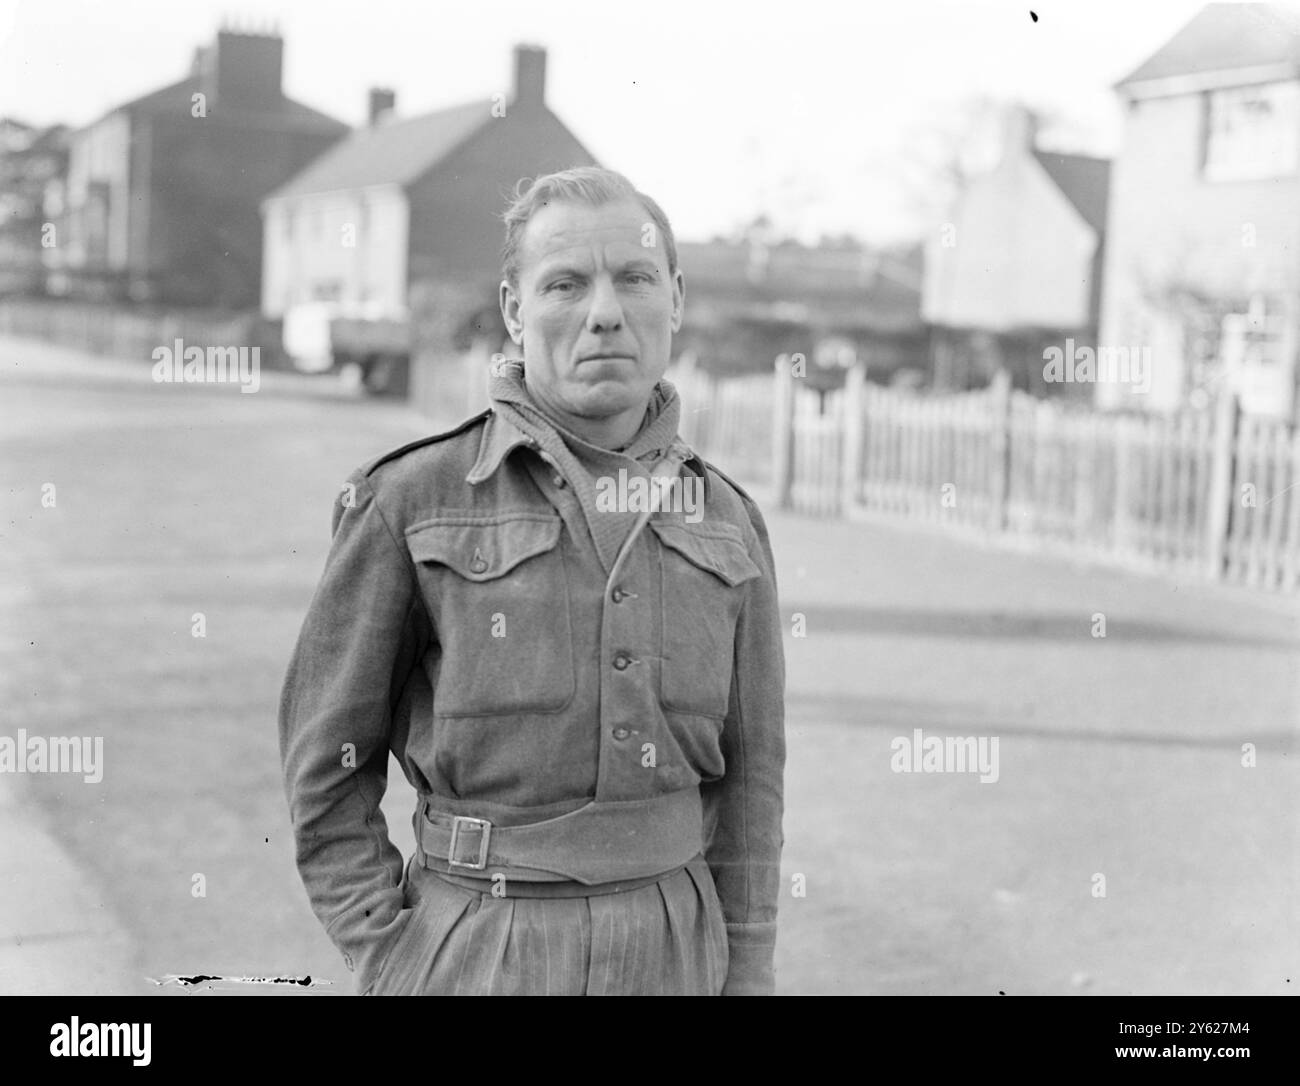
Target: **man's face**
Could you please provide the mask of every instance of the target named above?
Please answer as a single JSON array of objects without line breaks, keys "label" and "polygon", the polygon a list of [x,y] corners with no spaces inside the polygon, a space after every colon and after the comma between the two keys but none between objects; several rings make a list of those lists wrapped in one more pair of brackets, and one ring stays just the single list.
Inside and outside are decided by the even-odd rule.
[{"label": "man's face", "polygon": [[621,415],[639,425],[651,392],[669,363],[672,334],[680,328],[684,291],[682,273],[670,274],[662,241],[645,207],[631,198],[595,207],[579,202],[555,202],[543,208],[527,223],[520,247],[518,289],[501,284],[501,311],[514,342],[523,344],[527,388],[540,404],[563,418],[614,421]]}]

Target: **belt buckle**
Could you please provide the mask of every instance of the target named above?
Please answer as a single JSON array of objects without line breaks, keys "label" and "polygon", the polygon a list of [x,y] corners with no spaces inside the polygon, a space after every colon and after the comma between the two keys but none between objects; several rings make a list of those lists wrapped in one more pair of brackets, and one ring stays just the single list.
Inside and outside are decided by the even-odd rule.
[{"label": "belt buckle", "polygon": [[[454,816],[452,826],[448,857],[449,865],[480,871],[485,869],[488,855],[489,836],[492,825],[489,820],[465,816]],[[474,862],[461,861],[456,859],[458,839],[462,827],[479,829],[481,833],[478,861]]]}]

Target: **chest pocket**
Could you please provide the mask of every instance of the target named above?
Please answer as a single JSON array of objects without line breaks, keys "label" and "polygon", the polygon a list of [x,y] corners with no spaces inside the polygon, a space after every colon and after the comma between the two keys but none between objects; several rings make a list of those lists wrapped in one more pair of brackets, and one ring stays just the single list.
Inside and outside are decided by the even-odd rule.
[{"label": "chest pocket", "polygon": [[496,517],[443,517],[410,527],[405,536],[441,646],[441,660],[434,695],[434,714],[445,718],[560,711],[571,702],[576,688],[569,596],[561,541],[562,523],[558,516],[526,513]]},{"label": "chest pocket", "polygon": [[744,583],[761,576],[761,570],[749,557],[738,529],[724,523],[698,526],[685,522],[650,520],[650,525],[662,544],[662,633],[661,701],[666,709],[723,719],[727,711],[732,678],[736,621],[745,595]]}]

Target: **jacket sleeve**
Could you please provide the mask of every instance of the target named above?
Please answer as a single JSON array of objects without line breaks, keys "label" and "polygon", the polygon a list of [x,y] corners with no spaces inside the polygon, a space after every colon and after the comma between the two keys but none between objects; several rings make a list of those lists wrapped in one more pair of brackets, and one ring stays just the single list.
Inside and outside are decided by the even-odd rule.
[{"label": "jacket sleeve", "polygon": [[783,842],[784,704],[785,673],[782,623],[778,607],[774,562],[765,524],[756,506],[746,498],[744,503],[757,537],[750,554],[763,573],[752,582],[737,622],[730,704],[721,739],[726,771],[721,779],[701,785],[705,809],[706,857],[718,889],[727,928],[730,967],[722,995],[771,995],[775,986],[774,967],[777,903],[780,890],[780,859]]},{"label": "jacket sleeve", "polygon": [[285,787],[296,845],[297,866],[314,912],[356,976],[358,992],[369,988],[410,915],[403,902],[401,853],[390,841],[380,805],[386,786],[392,716],[428,628],[411,561],[385,520],[367,478],[354,472],[335,506],[332,543],[321,580],[310,605],[284,683],[279,712],[279,740]]}]

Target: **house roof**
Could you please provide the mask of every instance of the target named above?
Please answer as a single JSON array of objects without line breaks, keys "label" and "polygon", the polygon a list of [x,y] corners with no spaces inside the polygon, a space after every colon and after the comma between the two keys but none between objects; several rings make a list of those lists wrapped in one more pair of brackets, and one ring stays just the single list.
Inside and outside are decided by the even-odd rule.
[{"label": "house roof", "polygon": [[121,110],[136,112],[164,112],[179,108],[188,110],[192,94],[202,90],[201,81],[198,76],[191,76],[139,96],[120,105],[110,112]]},{"label": "house roof", "polygon": [[1267,3],[1216,3],[1208,4],[1168,41],[1115,86],[1120,87],[1143,81],[1284,64],[1300,67],[1300,16]]},{"label": "house roof", "polygon": [[1091,227],[1099,234],[1105,231],[1109,188],[1110,160],[1087,156],[1036,150],[1032,153],[1052,180]]},{"label": "house roof", "polygon": [[43,127],[32,126],[10,117],[0,117],[0,154],[11,153],[26,155],[39,155],[43,153],[65,154],[69,131],[67,125],[55,124]]},{"label": "house roof", "polygon": [[[250,110],[246,107],[222,111],[219,103],[209,107],[215,116],[221,112],[274,125],[287,125],[297,128],[317,128],[344,132],[348,128],[344,123],[283,94],[273,105]],[[188,114],[192,103],[192,95],[206,89],[201,77],[196,74],[142,95],[110,110],[107,115],[123,111],[139,114]]]},{"label": "house roof", "polygon": [[896,255],[874,251],[813,248],[786,242],[769,247],[762,273],[751,279],[753,248],[746,242],[679,242],[678,259],[686,279],[687,295],[721,316],[831,324],[888,334],[907,334],[920,328],[920,269],[914,265],[919,253]]},{"label": "house roof", "polygon": [[269,199],[366,187],[381,184],[410,184],[442,160],[491,119],[492,100],[486,99],[437,111],[403,121],[391,121],[357,130],[320,156],[301,172],[270,194]]}]

